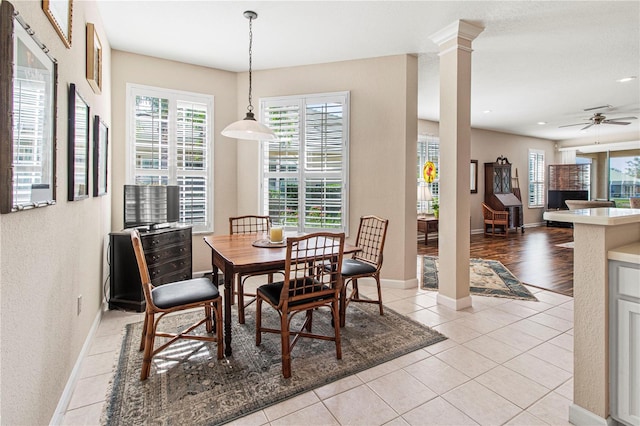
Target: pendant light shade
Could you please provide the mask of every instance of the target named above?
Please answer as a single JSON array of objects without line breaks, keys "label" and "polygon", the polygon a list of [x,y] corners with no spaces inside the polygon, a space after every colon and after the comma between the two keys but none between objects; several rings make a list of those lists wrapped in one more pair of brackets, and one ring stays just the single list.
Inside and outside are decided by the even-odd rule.
[{"label": "pendant light shade", "polygon": [[248,111],[245,118],[229,125],[220,133],[224,136],[237,139],[254,140],[276,140],[278,139],[274,132],[270,128],[256,120],[253,112],[252,99],[252,20],[258,17],[257,13],[252,11],[245,11],[243,15],[249,20],[249,97],[248,95],[249,104],[247,108]]}]

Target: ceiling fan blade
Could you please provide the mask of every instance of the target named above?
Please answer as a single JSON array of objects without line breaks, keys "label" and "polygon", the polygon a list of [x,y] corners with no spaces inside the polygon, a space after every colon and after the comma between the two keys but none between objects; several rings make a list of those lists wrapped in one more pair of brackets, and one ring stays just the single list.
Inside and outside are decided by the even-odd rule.
[{"label": "ceiling fan blade", "polygon": [[605,105],[594,107],[584,109],[584,111],[590,111],[605,108],[612,108],[612,105],[607,105],[609,104]]},{"label": "ceiling fan blade", "polygon": [[591,124],[589,124],[581,129],[580,130],[582,131],[587,129],[591,127],[592,126],[593,126],[592,122]]},{"label": "ceiling fan blade", "polygon": [[558,127],[561,128],[574,126],[583,125],[590,124],[588,123],[575,123],[577,124],[563,125]]},{"label": "ceiling fan blade", "polygon": [[604,120],[603,123],[605,124],[622,125],[627,125],[631,123],[629,122],[623,122],[608,120]]},{"label": "ceiling fan blade", "polygon": [[625,117],[613,118],[608,120],[604,120],[607,121],[612,120],[612,121],[629,120],[633,120],[637,119],[637,117],[633,117],[631,116],[629,117]]}]

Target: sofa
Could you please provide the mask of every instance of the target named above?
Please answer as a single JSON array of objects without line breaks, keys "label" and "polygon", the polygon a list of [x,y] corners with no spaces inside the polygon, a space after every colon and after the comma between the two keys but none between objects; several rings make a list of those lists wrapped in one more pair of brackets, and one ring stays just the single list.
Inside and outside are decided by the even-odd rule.
[{"label": "sofa", "polygon": [[597,200],[565,200],[565,203],[570,210],[585,209],[603,207],[615,207],[615,201]]}]

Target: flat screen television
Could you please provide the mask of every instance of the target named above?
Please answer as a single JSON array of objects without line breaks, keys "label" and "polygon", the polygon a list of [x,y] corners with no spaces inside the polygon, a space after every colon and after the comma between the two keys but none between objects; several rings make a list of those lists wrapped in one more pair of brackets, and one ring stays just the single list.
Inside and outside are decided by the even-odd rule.
[{"label": "flat screen television", "polygon": [[176,185],[169,185],[165,186],[159,185],[124,185],[124,228],[132,228],[147,227],[152,229],[169,226],[171,224],[179,221],[179,187]]},{"label": "flat screen television", "polygon": [[589,191],[585,190],[548,190],[548,201],[547,210],[568,210],[565,200],[589,200]]}]

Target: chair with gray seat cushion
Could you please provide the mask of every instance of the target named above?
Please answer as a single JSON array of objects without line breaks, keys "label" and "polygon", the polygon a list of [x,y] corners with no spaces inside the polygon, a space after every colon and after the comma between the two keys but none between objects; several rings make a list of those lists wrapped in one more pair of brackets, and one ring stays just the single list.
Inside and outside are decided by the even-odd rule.
[{"label": "chair with gray seat cushion", "polygon": [[640,197],[630,197],[630,208],[635,209],[640,209]]},{"label": "chair with gray seat cushion", "polygon": [[[329,308],[333,325],[339,323],[339,300],[342,284],[341,267],[343,256],[345,233],[318,232],[299,237],[287,237],[287,244],[284,275],[286,280],[260,286],[257,290],[256,315],[256,346],[261,345],[262,333],[273,333],[280,334],[282,350],[282,373],[285,378],[291,377],[291,352],[300,337],[334,341],[336,348],[336,358],[341,359],[340,327],[333,327],[333,335],[316,334],[312,333],[312,323],[313,313],[321,308]],[[264,302],[279,312],[280,329],[262,326],[262,306]],[[291,331],[291,323],[295,315],[305,313],[306,317],[299,330]],[[323,264],[327,267],[316,267]]]},{"label": "chair with gray seat cushion", "polygon": [[[150,374],[152,358],[179,339],[215,342],[217,347],[217,359],[223,359],[222,299],[217,288],[208,278],[197,278],[155,286],[151,282],[144,252],[138,231],[134,229],[131,233],[131,238],[146,302],[145,316],[140,348],[144,352],[140,380],[145,380]],[[204,308],[204,316],[181,332],[175,333],[158,332],[157,328],[160,321],[166,314],[195,308]],[[188,334],[204,323],[207,335]],[[170,339],[157,348],[154,348],[156,336]],[[155,314],[160,314],[156,320]]]},{"label": "chair with gray seat cushion", "polygon": [[[344,281],[341,298],[341,326],[345,325],[346,309],[349,303],[354,302],[371,303],[379,305],[379,313],[383,316],[383,309],[380,273],[383,261],[383,252],[389,220],[372,215],[361,217],[355,245],[361,250],[353,254],[352,258],[344,260],[342,264],[342,276]],[[373,278],[377,286],[377,300],[359,297],[358,280],[362,278]]]}]

